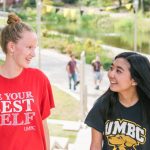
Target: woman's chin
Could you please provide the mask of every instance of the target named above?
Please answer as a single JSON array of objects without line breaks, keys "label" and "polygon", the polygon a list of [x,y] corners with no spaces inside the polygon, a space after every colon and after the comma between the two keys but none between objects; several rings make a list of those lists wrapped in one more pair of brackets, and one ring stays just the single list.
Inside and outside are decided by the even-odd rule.
[{"label": "woman's chin", "polygon": [[110,86],[110,90],[114,92],[117,92],[118,91],[117,88],[116,88],[112,86]]}]

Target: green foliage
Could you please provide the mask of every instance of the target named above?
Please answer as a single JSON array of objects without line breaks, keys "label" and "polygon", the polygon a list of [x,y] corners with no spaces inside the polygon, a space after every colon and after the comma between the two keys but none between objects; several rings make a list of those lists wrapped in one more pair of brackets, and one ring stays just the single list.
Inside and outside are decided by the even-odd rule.
[{"label": "green foliage", "polygon": [[62,0],[64,3],[74,4],[79,0]]},{"label": "green foliage", "polygon": [[29,7],[28,8],[27,6],[26,11],[20,11],[15,13],[24,21],[28,21],[26,22],[31,21],[29,22],[34,21],[35,23],[36,17],[36,10]]},{"label": "green foliage", "polygon": [[121,20],[120,21],[118,20],[119,21],[115,23],[115,30],[117,31],[121,31],[126,32],[124,31],[128,32],[132,32],[134,27],[133,24],[134,26],[133,20],[131,19],[127,19],[129,18]]},{"label": "green foliage", "polygon": [[43,16],[42,17],[44,23],[45,21],[47,26],[45,27],[49,28],[49,25],[51,28],[51,25],[54,25],[54,28],[56,24],[58,27],[60,23],[60,27],[61,26],[65,25],[67,21],[65,17],[63,15],[54,13],[53,12],[51,13],[47,13]]},{"label": "green foliage", "polygon": [[97,6],[95,7],[100,6],[107,6],[112,5],[113,2],[110,0],[104,0],[106,1],[102,0],[81,0],[78,2],[82,5],[89,6]]},{"label": "green foliage", "polygon": [[15,12],[23,21],[27,23],[31,26],[32,26],[35,31],[37,26],[36,21],[36,10],[31,8],[32,7],[27,7],[25,11],[21,11],[23,10]]},{"label": "green foliage", "polygon": [[63,2],[53,2],[52,4],[53,6],[57,6],[61,7],[65,5],[64,4]]},{"label": "green foliage", "polygon": [[101,43],[102,45],[102,41],[98,41],[91,39],[88,38],[84,39],[76,40],[74,36],[73,35],[69,36],[65,36],[57,34],[58,35],[51,34],[50,32],[44,31],[43,34],[44,36],[42,40],[42,47],[48,48],[52,48],[60,50],[63,53],[69,53],[67,54],[74,53],[76,57],[76,58],[80,59],[80,55],[83,50],[85,50],[86,56],[86,63],[90,64],[93,59],[94,59],[97,54],[101,56],[103,65],[104,63],[104,69],[108,69],[109,65],[110,63],[111,65],[111,56],[108,55],[108,52],[103,51],[100,45]]},{"label": "green foliage", "polygon": [[150,1],[148,0],[144,0],[144,10],[146,11],[150,11]]},{"label": "green foliage", "polygon": [[94,16],[90,15],[85,15],[81,16],[81,23],[80,27],[83,28],[87,27],[85,28],[91,28],[89,27],[94,25],[93,24]]},{"label": "green foliage", "polygon": [[91,1],[89,0],[82,0],[82,4],[88,6],[89,6]]},{"label": "green foliage", "polygon": [[0,59],[0,64],[1,66],[4,62],[4,61]]},{"label": "green foliage", "polygon": [[36,0],[24,0],[23,5],[24,8],[29,7],[36,7]]},{"label": "green foliage", "polygon": [[106,57],[101,57],[101,61],[104,69],[107,71],[109,70],[112,63],[112,59],[108,57],[104,56]]}]

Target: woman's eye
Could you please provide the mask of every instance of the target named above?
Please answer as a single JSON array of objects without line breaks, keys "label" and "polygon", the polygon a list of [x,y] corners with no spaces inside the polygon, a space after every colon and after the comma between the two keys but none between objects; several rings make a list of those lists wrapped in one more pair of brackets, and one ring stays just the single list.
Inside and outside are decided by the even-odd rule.
[{"label": "woman's eye", "polygon": [[117,69],[116,72],[118,73],[122,73],[122,71]]},{"label": "woman's eye", "polygon": [[27,48],[32,49],[32,47],[30,46]]}]

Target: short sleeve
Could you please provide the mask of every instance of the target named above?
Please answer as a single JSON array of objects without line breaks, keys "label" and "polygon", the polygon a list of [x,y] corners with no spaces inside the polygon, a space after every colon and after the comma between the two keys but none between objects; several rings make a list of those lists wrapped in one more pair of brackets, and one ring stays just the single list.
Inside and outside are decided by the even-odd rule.
[{"label": "short sleeve", "polygon": [[45,76],[44,80],[43,91],[42,95],[41,108],[41,115],[43,120],[48,117],[51,113],[51,108],[54,108],[55,107],[54,102],[53,94],[50,82],[46,76]]},{"label": "short sleeve", "polygon": [[88,114],[85,120],[85,124],[86,124],[91,127],[97,130],[102,133],[104,132],[105,126],[104,117],[102,111],[103,103],[101,101],[103,100],[99,99],[97,101],[92,108]]}]

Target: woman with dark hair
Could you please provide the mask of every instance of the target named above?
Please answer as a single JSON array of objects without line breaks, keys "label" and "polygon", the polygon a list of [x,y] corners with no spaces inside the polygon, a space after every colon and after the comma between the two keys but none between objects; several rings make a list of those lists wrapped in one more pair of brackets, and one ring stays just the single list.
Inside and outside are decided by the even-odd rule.
[{"label": "woman with dark hair", "polygon": [[92,138],[91,143],[90,150],[148,150],[150,146],[150,107],[150,65],[149,61],[146,57],[136,53],[132,52],[125,52],[116,56],[108,72],[108,76],[110,83],[109,89],[97,100],[93,107],[88,114],[86,118],[85,123],[92,128]]}]

